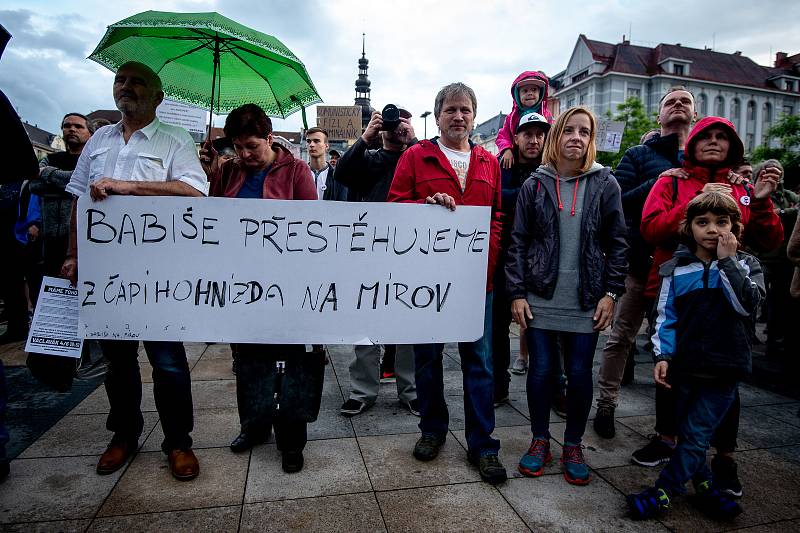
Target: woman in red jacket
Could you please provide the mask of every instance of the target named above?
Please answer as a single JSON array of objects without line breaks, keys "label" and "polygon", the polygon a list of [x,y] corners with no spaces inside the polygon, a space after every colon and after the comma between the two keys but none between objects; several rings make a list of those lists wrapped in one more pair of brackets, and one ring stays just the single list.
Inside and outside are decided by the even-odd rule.
[{"label": "woman in red jacket", "polygon": [[[245,452],[258,443],[266,442],[274,426],[277,449],[282,452],[282,467],[285,472],[296,472],[302,469],[304,460],[302,452],[307,441],[307,423],[315,420],[319,411],[324,369],[324,353],[306,354],[304,345],[251,344],[238,344],[232,347],[236,350],[236,373],[237,399],[241,428],[240,435],[229,445],[233,452]],[[220,163],[213,148],[203,150],[201,156],[212,184],[210,196],[295,200],[317,200],[317,193],[309,166],[304,161],[294,158],[292,154],[278,143],[272,143],[272,123],[260,107],[254,104],[247,104],[232,111],[227,117],[224,130],[227,137],[232,139],[237,158]],[[273,404],[277,373],[281,373],[283,381],[297,386],[281,387],[279,409]]]},{"label": "woman in red jacket", "polygon": [[[645,202],[640,226],[642,237],[656,247],[645,295],[654,300],[658,291],[659,283],[658,268],[671,258],[678,244],[679,224],[685,215],[686,205],[701,192],[715,191],[728,193],[735,199],[741,211],[744,228],[742,239],[744,245],[757,251],[767,251],[778,247],[782,243],[783,229],[780,220],[774,211],[770,196],[778,184],[774,175],[766,175],[753,186],[748,183],[730,183],[729,174],[743,159],[744,147],[731,122],[720,117],[706,117],[695,125],[687,139],[682,168],[686,176],[680,178],[671,173],[660,176]],[[656,398],[656,436],[644,447],[634,452],[631,459],[642,466],[656,466],[669,460],[675,445],[675,436],[678,432],[673,393],[668,389],[657,387]],[[713,444],[718,453],[712,461],[715,485],[722,491],[734,496],[741,496],[741,489],[732,455],[735,449],[740,406],[738,395],[716,433]]]}]

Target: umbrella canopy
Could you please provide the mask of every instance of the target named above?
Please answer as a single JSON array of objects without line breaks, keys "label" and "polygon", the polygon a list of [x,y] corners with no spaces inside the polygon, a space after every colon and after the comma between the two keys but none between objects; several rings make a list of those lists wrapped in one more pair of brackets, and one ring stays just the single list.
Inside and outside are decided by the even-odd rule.
[{"label": "umbrella canopy", "polygon": [[161,77],[165,95],[173,99],[202,107],[211,107],[212,112],[227,113],[245,103],[256,103],[269,115],[283,118],[321,100],[302,62],[278,39],[244,26],[216,13],[179,13],[148,11],[130,17],[109,26],[106,33],[89,58],[114,71],[126,62],[135,61],[145,64]]}]

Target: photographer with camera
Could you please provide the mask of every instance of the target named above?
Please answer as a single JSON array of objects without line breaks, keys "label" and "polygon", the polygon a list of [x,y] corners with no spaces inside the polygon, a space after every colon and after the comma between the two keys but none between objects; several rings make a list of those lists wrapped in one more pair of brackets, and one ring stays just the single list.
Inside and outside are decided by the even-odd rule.
[{"label": "photographer with camera", "polygon": [[[412,114],[401,106],[387,104],[381,112],[375,112],[361,137],[339,160],[335,168],[334,179],[349,189],[348,201],[385,202],[399,158],[406,148],[417,142],[410,120]],[[352,390],[349,399],[342,405],[341,414],[354,417],[373,405],[377,399],[380,381],[396,379],[398,397],[402,406],[418,416],[412,346],[386,346],[382,369],[380,361],[381,354],[380,345],[367,346],[355,346],[355,358],[349,366]],[[382,149],[368,149],[380,137]]]}]

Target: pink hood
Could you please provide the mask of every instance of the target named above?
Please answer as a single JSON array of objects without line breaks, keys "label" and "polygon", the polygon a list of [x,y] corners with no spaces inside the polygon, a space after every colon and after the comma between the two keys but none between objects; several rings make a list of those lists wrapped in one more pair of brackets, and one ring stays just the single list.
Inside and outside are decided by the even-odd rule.
[{"label": "pink hood", "polygon": [[[512,85],[510,91],[513,103],[512,114],[516,111],[519,115],[520,107],[518,102],[517,87],[520,82],[527,79],[536,79],[541,80],[544,84],[544,88],[541,95],[540,100],[537,104],[533,106],[534,110],[545,116],[549,122],[552,122],[552,116],[547,109],[549,79],[543,73],[534,71],[525,71],[516,77]],[[540,107],[540,109],[535,108]]]}]

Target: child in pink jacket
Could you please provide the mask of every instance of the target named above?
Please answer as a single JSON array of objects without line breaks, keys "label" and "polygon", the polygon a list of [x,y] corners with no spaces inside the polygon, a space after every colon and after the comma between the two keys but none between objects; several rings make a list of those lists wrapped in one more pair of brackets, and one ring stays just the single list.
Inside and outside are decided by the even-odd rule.
[{"label": "child in pink jacket", "polygon": [[511,87],[511,93],[513,100],[512,111],[506,118],[503,126],[496,137],[496,145],[501,156],[501,164],[503,168],[511,168],[514,162],[514,157],[512,152],[514,133],[519,123],[520,117],[525,113],[532,111],[542,114],[552,124],[552,116],[546,107],[547,103],[547,90],[549,79],[541,72],[525,71],[516,78]]}]

